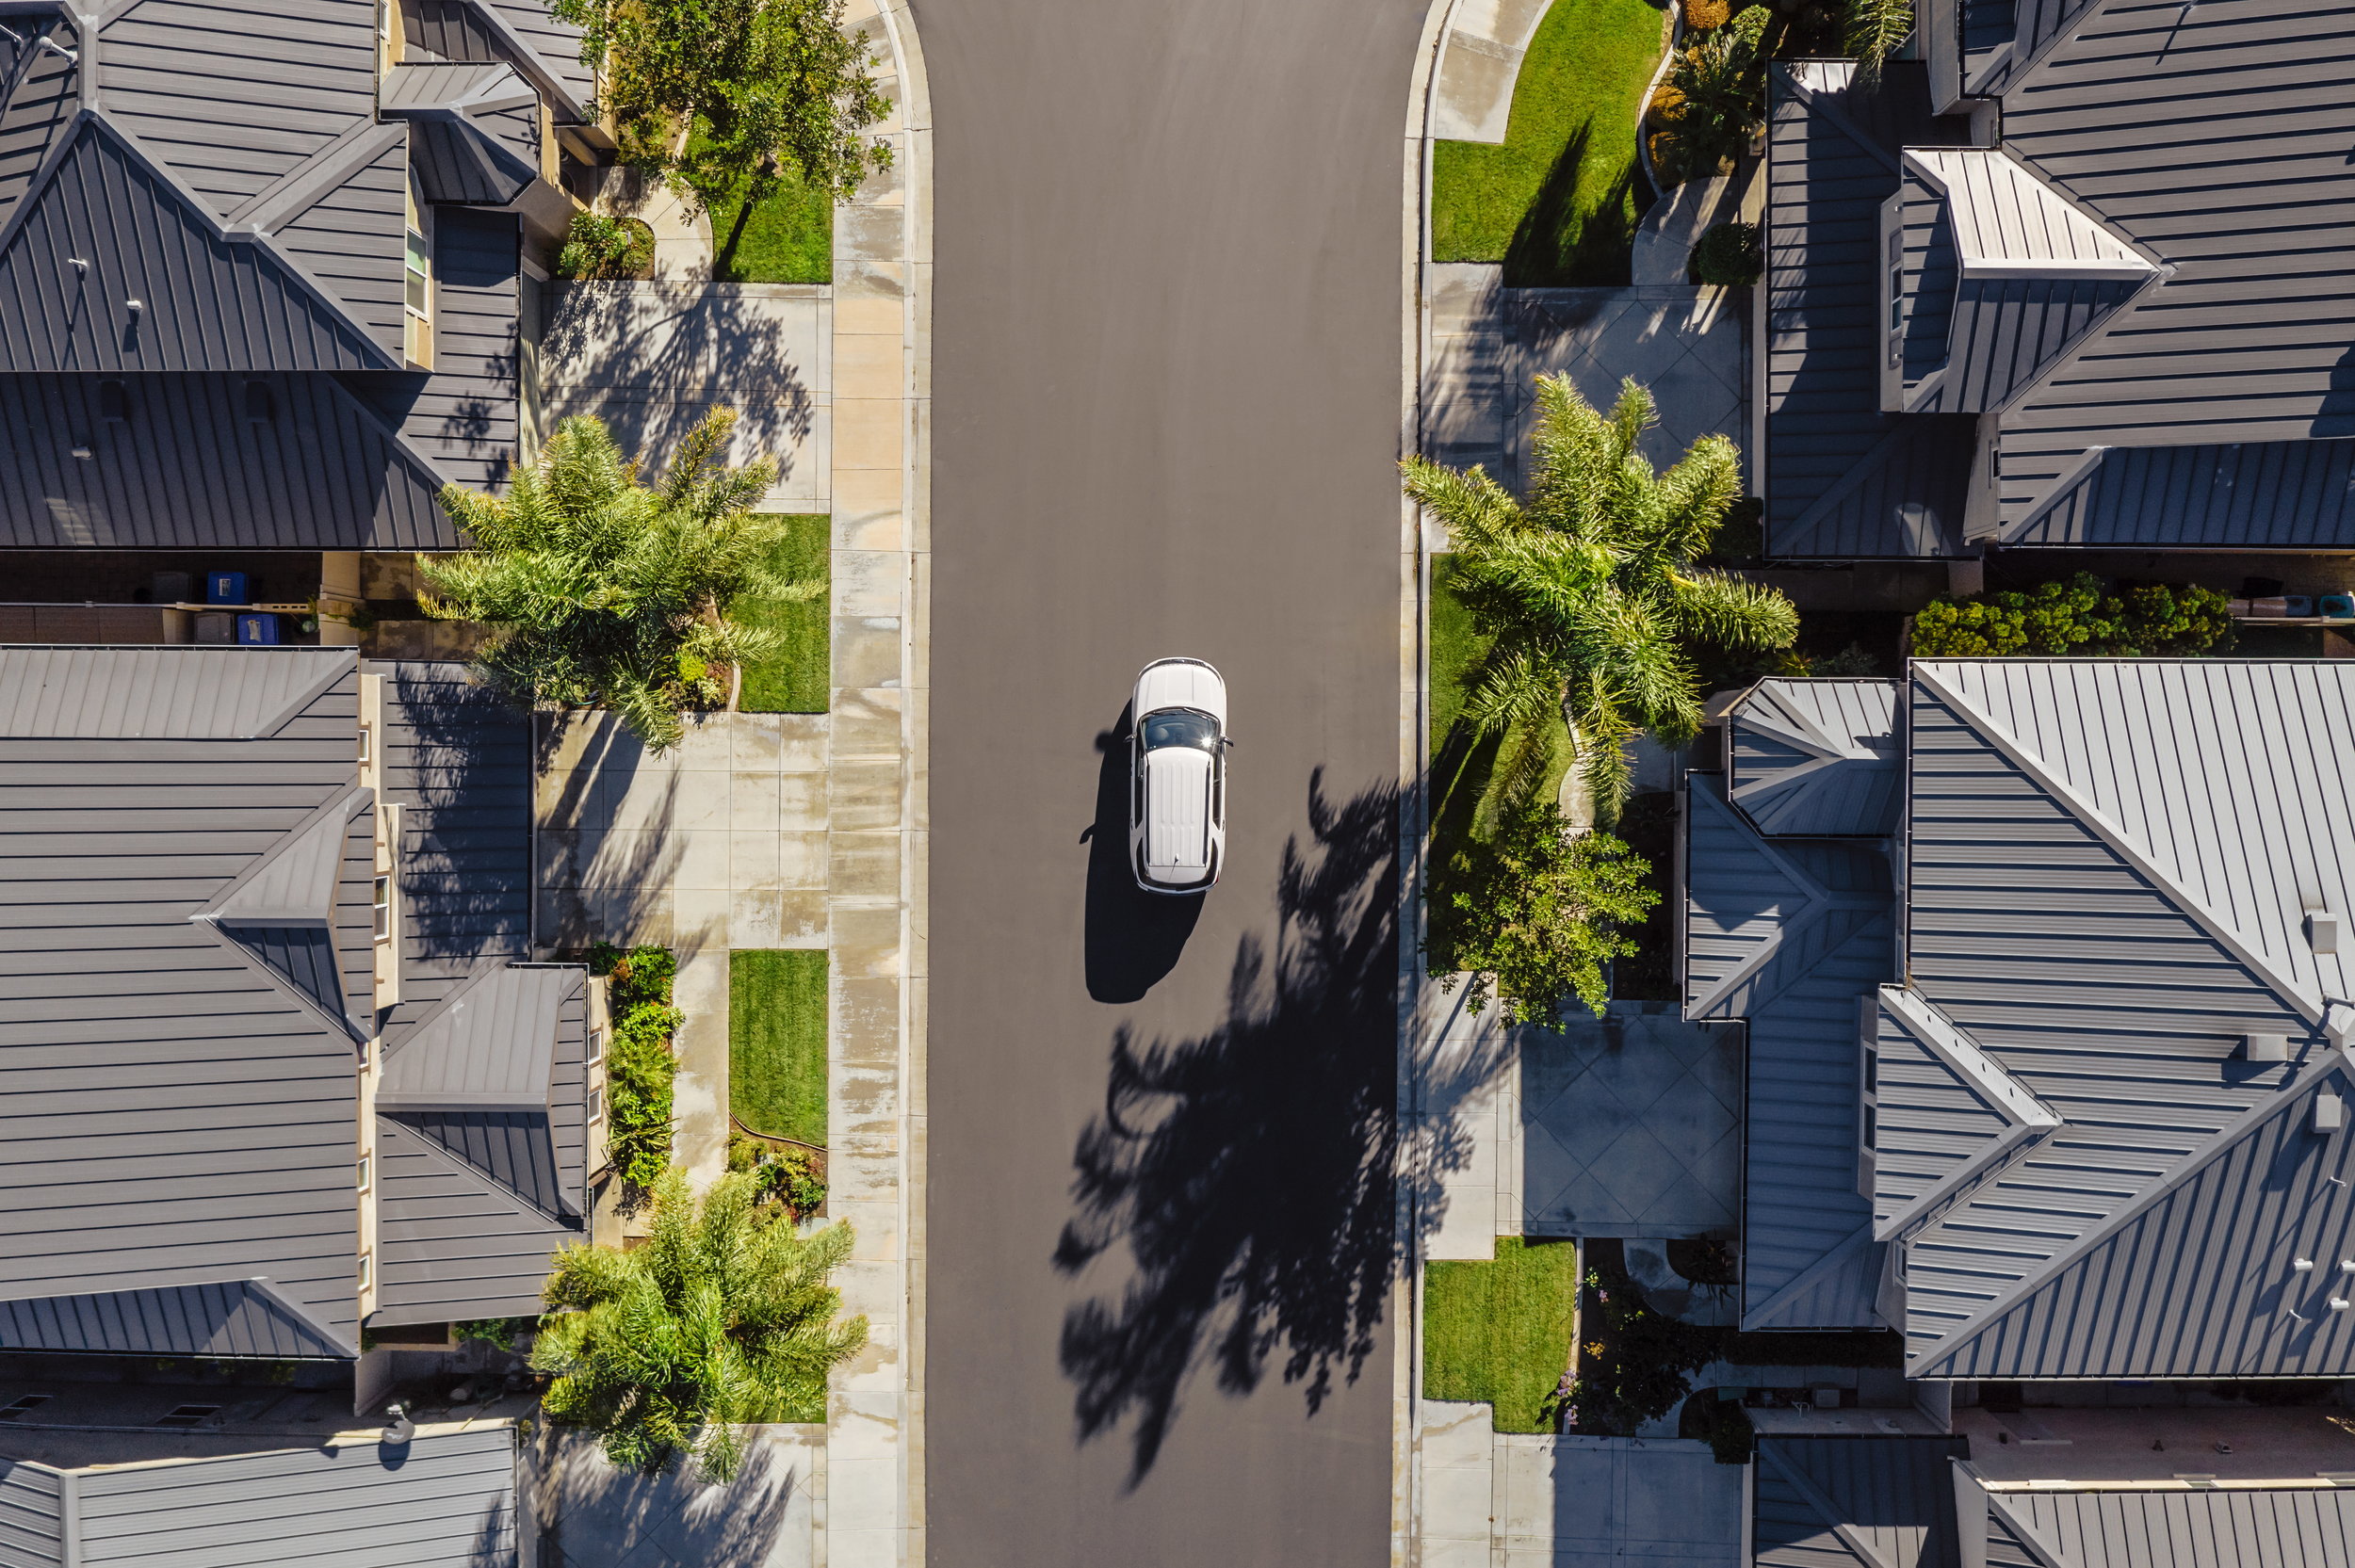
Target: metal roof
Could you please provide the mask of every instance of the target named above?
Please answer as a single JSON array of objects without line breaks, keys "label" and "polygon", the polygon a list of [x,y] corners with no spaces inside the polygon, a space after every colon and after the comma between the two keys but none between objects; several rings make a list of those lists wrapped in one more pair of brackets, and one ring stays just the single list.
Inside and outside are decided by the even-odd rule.
[{"label": "metal roof", "polygon": [[2038,503],[2003,527],[2004,543],[2082,546],[2145,545],[2329,548],[2355,538],[2355,439],[2094,448]]},{"label": "metal roof", "polygon": [[[0,648],[0,920],[13,937],[0,951],[0,1300],[24,1301],[267,1278],[271,1289],[355,1354],[357,1212],[350,1175],[357,1101],[355,1042],[332,1015],[367,1008],[371,851],[365,815],[347,832],[329,945],[341,998],[305,994],[302,980],[215,923],[193,919],[262,858],[350,795],[355,777],[359,668],[349,651],[241,649],[52,650]],[[86,660],[86,680],[59,670]]]},{"label": "metal roof", "polygon": [[2002,148],[1941,147],[1908,149],[1901,159],[1907,171],[1921,176],[1939,196],[1951,231],[1961,276],[1966,279],[2094,278],[2139,281],[2158,268],[2095,218],[2079,209]]},{"label": "metal roof", "polygon": [[[154,549],[229,547],[390,551],[455,549],[463,541],[435,499],[445,479],[432,456],[332,375],[137,375],[122,378],[128,417],[119,422],[103,419],[98,377],[0,375],[0,543],[12,548]],[[267,399],[267,417],[249,413],[256,396]]]},{"label": "metal roof", "polygon": [[538,95],[505,63],[397,63],[387,73],[380,91],[380,108],[385,115],[412,121],[414,154],[421,188],[429,201],[498,206],[513,200],[539,174]]},{"label": "metal roof", "polygon": [[[1770,116],[1767,525],[1775,554],[1815,556],[1952,552],[1951,535],[1892,527],[1884,509],[1908,504],[1962,527],[1963,541],[2023,544],[2337,548],[2355,542],[2343,499],[2314,507],[2315,466],[2223,451],[2355,438],[2345,364],[2355,344],[2355,273],[2345,266],[2347,214],[2354,209],[2355,45],[2337,0],[2268,0],[2171,8],[2146,0],[2038,0],[2035,5],[1940,7],[1951,24],[1926,27],[1930,76],[1886,74],[1885,97],[1911,98],[1926,113],[1930,79],[2000,100],[2001,149],[1933,150],[1908,133],[1903,166],[1935,202],[1905,202],[1904,262],[1913,310],[1903,325],[1901,393],[1882,391],[1882,258],[1868,248],[1864,208],[1897,190],[1898,164],[1841,148],[1858,128],[1839,67],[1801,61],[1778,79]],[[1938,463],[1883,485],[1853,481],[1871,508],[1862,524],[1821,504],[1833,474],[1855,462],[1922,462],[1918,440],[1860,455],[1882,406],[1924,416],[1991,412],[1957,475]],[[2087,508],[2084,487],[2128,448],[2203,448],[2170,506]],[[2142,463],[2114,476],[2145,494],[2157,464]],[[1959,425],[1929,445],[1947,457]]]},{"label": "metal roof", "polygon": [[[519,1091],[538,1072],[539,1109],[494,1109],[489,1095],[464,1102],[486,1109],[405,1109],[380,1116],[379,1307],[373,1322],[426,1322],[535,1312],[550,1253],[582,1237],[575,1225],[587,1205],[586,997],[578,966],[506,966],[529,955],[531,721],[471,681],[463,665],[414,662],[368,665],[385,677],[383,777],[386,799],[401,805],[402,1002],[387,1015],[388,1066],[415,1042],[435,1055],[463,1020],[467,1038],[502,1010],[532,1018],[528,1039],[504,1037],[506,1076],[471,1087]],[[451,1014],[443,1004],[488,986],[483,1007]],[[559,997],[545,1056],[540,1053],[551,992]]]},{"label": "metal roof", "polygon": [[514,214],[446,207],[437,210],[435,254],[437,283],[436,374],[403,401],[402,436],[449,479],[479,490],[503,486],[518,450],[522,290],[520,224]]},{"label": "metal roof", "polygon": [[232,1280],[35,1300],[0,1301],[0,1347],[120,1354],[179,1355],[210,1358],[338,1358],[351,1353],[263,1279]]},{"label": "metal roof", "polygon": [[51,1568],[184,1568],[190,1564],[333,1563],[341,1568],[512,1568],[516,1561],[515,1432],[502,1420],[456,1431],[420,1431],[398,1455],[365,1443],[310,1443],[262,1452],[61,1469],[34,1462],[0,1460],[0,1560]]},{"label": "metal roof", "polygon": [[1968,1439],[1957,1437],[1762,1436],[1757,1441],[1753,1497],[1754,1562],[1761,1568],[1962,1568],[1952,1461],[1968,1456]]},{"label": "metal roof", "polygon": [[510,967],[502,964],[483,967],[387,1051],[377,1103],[382,1109],[491,1110],[544,1109],[563,1001],[581,984],[581,971],[568,967]]},{"label": "metal roof", "polygon": [[[2351,1363],[2334,1330],[2298,1327],[2283,1247],[2355,1248],[2355,1217],[2330,1204],[2334,1140],[2306,1135],[2298,1108],[2345,1072],[2324,1030],[2327,1003],[2348,994],[2347,958],[2308,939],[2308,911],[2347,912],[2355,888],[2355,814],[2339,784],[2333,737],[2355,720],[2355,672],[2326,664],[2108,660],[1916,663],[1910,683],[1906,978],[1892,1009],[1952,1032],[1955,1061],[1975,1057],[2058,1120],[1990,1155],[1925,1213],[1920,1185],[1971,1154],[1958,1123],[1938,1129],[1923,1089],[1918,1125],[1881,1120],[1892,1155],[1884,1219],[1917,1204],[1902,1228],[1907,1343],[1915,1375],[1999,1377],[2306,1375]],[[2286,1061],[2250,1059],[2249,1035],[2281,1037]]]},{"label": "metal roof", "polygon": [[1779,557],[1902,557],[1958,552],[1973,450],[1974,421],[1947,414],[1902,418],[1880,408],[1881,283],[1880,208],[1899,187],[1900,148],[1959,139],[1958,129],[1931,119],[1920,66],[1891,61],[1877,93],[1854,88],[1852,61],[1779,61],[1770,69],[1765,234],[1765,522],[1768,554]]},{"label": "metal roof", "polygon": [[552,17],[542,0],[404,0],[404,36],[408,60],[505,61],[513,65],[549,98],[560,121],[581,121],[595,91],[593,73],[580,59],[579,30]]},{"label": "metal roof", "polygon": [[1885,680],[1774,679],[1761,682],[1728,712],[1730,797],[1762,834],[1800,836],[1888,835],[1896,828],[1900,780],[1894,726],[1897,683]]},{"label": "metal roof", "polygon": [[1743,1325],[1750,1329],[1878,1325],[1875,1305],[1883,1262],[1870,1233],[1871,1211],[1858,1186],[1859,1053],[1856,1001],[1893,973],[1894,945],[1887,861],[1878,847],[1832,841],[1765,841],[1726,802],[1717,778],[1688,776],[1685,1017],[1746,1019]]},{"label": "metal roof", "polygon": [[2355,1492],[2332,1486],[2130,1489],[2071,1488],[2040,1484],[2031,1490],[1978,1491],[1987,1511],[1984,1560],[1990,1568],[2337,1568],[2355,1560]]}]

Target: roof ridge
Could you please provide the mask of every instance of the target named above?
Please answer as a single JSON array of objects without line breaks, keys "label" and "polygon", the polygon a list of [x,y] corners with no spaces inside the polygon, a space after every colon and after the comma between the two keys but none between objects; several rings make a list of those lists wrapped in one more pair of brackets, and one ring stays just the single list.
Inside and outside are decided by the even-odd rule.
[{"label": "roof ridge", "polygon": [[381,121],[365,115],[358,118],[338,136],[229,213],[223,222],[264,234],[279,221],[295,217],[316,205],[407,133],[405,124]]},{"label": "roof ridge", "polygon": [[356,783],[341,792],[329,797],[294,824],[217,894],[188,916],[189,920],[259,926],[281,927],[305,923],[304,917],[268,909],[248,917],[234,918],[225,912],[232,899],[257,881],[262,874],[307,842],[321,827],[335,819],[347,825],[353,815],[374,803],[374,791]]},{"label": "roof ridge", "polygon": [[1749,834],[1758,852],[1786,880],[1804,901],[1800,911],[1777,922],[1750,953],[1720,978],[1702,996],[1688,1003],[1683,1013],[1690,1019],[1703,1016],[1746,981],[1752,978],[1790,938],[1815,924],[1833,905],[1833,895],[1793,864],[1750,827],[1731,801],[1704,791],[1701,798]]},{"label": "roof ridge", "polygon": [[2282,1002],[2312,1025],[2320,1026],[2327,1008],[2326,1000],[2304,990],[2293,978],[2285,975],[2239,930],[2182,885],[2150,850],[2081,794],[2021,739],[1966,699],[1959,689],[1933,672],[1934,664],[1916,660],[1910,665],[1911,676],[2028,776],[2029,780],[2153,885],[2156,891],[2244,964]]},{"label": "roof ridge", "polygon": [[2006,1317],[2028,1304],[2035,1296],[2076,1263],[2270,1122],[2300,1103],[2301,1097],[2335,1072],[2355,1079],[2355,1050],[2326,1046],[2314,1060],[2264,1102],[2242,1113],[2086,1233],[2013,1284],[2009,1289],[1935,1342],[1918,1365],[1907,1370],[1909,1377],[1925,1377]]},{"label": "roof ridge", "polygon": [[[1901,170],[1897,156],[1860,128],[1830,96],[1832,91],[1843,91],[1854,83],[1855,61],[1841,59],[1821,59],[1805,61],[1776,62],[1774,69],[1781,74],[1811,113],[1819,114],[1892,172]],[[1847,68],[1850,73],[1838,89],[1819,89],[1801,80],[1790,66],[1800,63]]]},{"label": "roof ridge", "polygon": [[1865,1247],[1874,1244],[1870,1219],[1830,1247],[1772,1294],[1758,1308],[1742,1313],[1742,1327],[1746,1330],[1767,1326],[1767,1320],[1784,1310]]},{"label": "roof ridge", "polygon": [[558,1229],[573,1229],[563,1223],[563,1217],[540,1206],[508,1183],[452,1150],[404,1118],[410,1115],[429,1114],[422,1110],[404,1111],[397,1108],[374,1112],[378,1122],[392,1122],[421,1149],[428,1159],[482,1187],[493,1196]]},{"label": "roof ridge", "polygon": [[1901,1028],[2005,1123],[2005,1130],[1945,1172],[1885,1221],[1875,1221],[1876,1240],[1897,1239],[1929,1221],[1934,1212],[2014,1162],[2066,1121],[1976,1043],[1970,1036],[1907,983],[1878,987],[1875,997],[1880,1014],[1894,1019]]}]

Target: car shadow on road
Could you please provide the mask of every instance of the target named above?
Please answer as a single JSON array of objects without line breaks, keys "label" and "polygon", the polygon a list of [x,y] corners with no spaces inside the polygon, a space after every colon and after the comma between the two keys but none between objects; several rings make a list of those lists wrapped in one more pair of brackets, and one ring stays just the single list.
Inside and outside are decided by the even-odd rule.
[{"label": "car shadow on road", "polygon": [[1204,895],[1176,897],[1146,893],[1138,886],[1129,862],[1130,713],[1126,708],[1113,728],[1098,735],[1095,743],[1101,758],[1094,823],[1086,834],[1091,849],[1087,872],[1084,951],[1089,995],[1097,1002],[1119,1005],[1136,1002],[1175,967],[1200,914]]},{"label": "car shadow on road", "polygon": [[1113,1037],[1104,1111],[1083,1131],[1075,1155],[1075,1212],[1054,1253],[1059,1270],[1076,1276],[1107,1253],[1133,1257],[1134,1273],[1114,1294],[1082,1300],[1067,1311],[1060,1342],[1063,1372],[1074,1382],[1080,1440],[1133,1423],[1132,1487],[1152,1468],[1194,1367],[1209,1363],[1223,1392],[1250,1393],[1275,1364],[1316,1413],[1340,1382],[1354,1382],[1373,1349],[1392,1271],[1397,1151],[1397,791],[1385,785],[1335,806],[1317,778],[1309,786],[1310,845],[1286,844],[1273,953],[1256,932],[1238,945],[1225,1021],[1196,1039],[1139,1041],[1126,1025]]}]

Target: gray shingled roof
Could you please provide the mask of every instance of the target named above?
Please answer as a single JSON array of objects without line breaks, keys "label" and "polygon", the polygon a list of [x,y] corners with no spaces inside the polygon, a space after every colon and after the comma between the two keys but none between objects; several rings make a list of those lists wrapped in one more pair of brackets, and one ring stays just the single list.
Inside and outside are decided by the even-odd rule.
[{"label": "gray shingled roof", "polygon": [[[514,1431],[500,1421],[470,1430],[420,1431],[397,1460],[372,1444],[304,1444],[243,1454],[61,1469],[33,1461],[0,1458],[0,1560],[28,1568],[78,1568],[82,1564],[144,1568],[228,1563],[334,1564],[339,1568],[407,1568],[463,1563],[471,1568],[510,1568],[517,1560]],[[0,1451],[28,1445],[0,1436]]]},{"label": "gray shingled roof", "polygon": [[[0,655],[0,920],[16,933],[0,965],[0,1299],[12,1301],[182,1288],[255,1278],[349,1353],[357,1353],[357,1214],[352,1187],[357,1047],[341,1016],[368,1009],[371,853],[366,814],[349,817],[358,715],[358,660],[349,651],[228,649],[58,650],[4,648]],[[344,829],[331,923],[238,931],[198,917],[272,853],[311,856],[304,835],[324,817]],[[315,974],[283,965],[325,952],[329,995]],[[302,930],[299,955],[269,933]]]},{"label": "gray shingled roof", "polygon": [[1969,1440],[1959,1437],[1760,1436],[1752,1498],[1756,1568],[1962,1568],[1953,1460],[1968,1457]]},{"label": "gray shingled roof", "polygon": [[[2012,545],[2334,548],[2355,542],[2343,485],[2331,486],[2355,431],[2355,394],[2344,372],[2355,340],[2355,273],[2345,265],[2344,213],[2355,200],[2355,40],[2335,0],[2258,0],[2194,7],[2133,0],[1986,6],[1967,2],[1926,28],[1928,74],[1891,74],[1881,99],[1928,113],[1935,80],[2000,101],[2001,148],[1930,150],[1913,130],[1890,142],[1866,127],[1842,64],[1797,61],[1778,76],[1770,116],[1767,520],[1770,550],[1791,556],[1941,554],[1982,541]],[[1892,198],[1905,298],[1895,365],[1887,366],[1882,202]],[[1989,410],[1985,432],[1958,418]]]}]

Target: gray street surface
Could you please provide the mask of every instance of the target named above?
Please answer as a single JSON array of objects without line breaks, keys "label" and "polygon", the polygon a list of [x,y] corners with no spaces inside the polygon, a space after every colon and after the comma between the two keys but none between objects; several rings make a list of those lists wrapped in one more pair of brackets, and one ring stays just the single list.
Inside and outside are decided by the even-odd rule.
[{"label": "gray street surface", "polygon": [[[918,11],[937,130],[934,410],[926,1527],[934,1565],[1354,1564],[1388,1560],[1395,936],[1400,190],[1405,100],[1423,0],[935,0]],[[1147,898],[1125,872],[1122,711],[1138,668],[1169,654],[1208,657],[1228,677],[1234,734],[1228,869],[1207,900]]]}]

